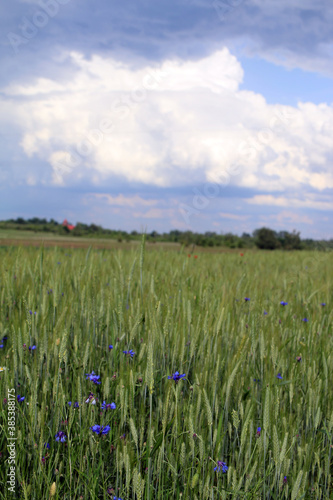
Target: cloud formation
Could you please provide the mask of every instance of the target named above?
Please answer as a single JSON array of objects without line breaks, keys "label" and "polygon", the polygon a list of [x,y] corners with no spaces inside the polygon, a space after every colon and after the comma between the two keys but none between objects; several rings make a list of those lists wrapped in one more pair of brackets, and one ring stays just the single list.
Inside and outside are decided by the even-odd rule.
[{"label": "cloud formation", "polygon": [[22,133],[21,146],[27,157],[36,158],[49,164],[49,174],[43,182],[65,185],[87,177],[94,186],[103,185],[106,179],[117,177],[127,181],[162,187],[182,186],[210,181],[225,182],[241,187],[273,192],[306,188],[320,192],[333,188],[333,173],[329,166],[332,159],[333,106],[325,104],[299,103],[297,107],[267,104],[262,95],[238,89],[243,77],[241,65],[226,48],[197,61],[168,60],[159,65],[133,69],[124,63],[97,55],[88,60],[76,52],[65,55],[77,69],[71,82],[39,78],[27,85],[8,86],[2,89],[8,113]]}]

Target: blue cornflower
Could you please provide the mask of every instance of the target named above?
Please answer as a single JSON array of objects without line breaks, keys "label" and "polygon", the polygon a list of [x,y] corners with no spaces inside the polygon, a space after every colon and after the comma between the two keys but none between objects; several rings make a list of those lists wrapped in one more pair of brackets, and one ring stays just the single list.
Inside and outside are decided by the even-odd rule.
[{"label": "blue cornflower", "polygon": [[70,400],[68,403],[69,407],[71,407],[72,403]]},{"label": "blue cornflower", "polygon": [[111,427],[107,425],[107,426],[94,425],[93,427],[90,427],[91,430],[97,434],[107,434],[111,429]]},{"label": "blue cornflower", "polygon": [[50,449],[50,444],[46,442],[45,444],[44,442],[44,448]]},{"label": "blue cornflower", "polygon": [[262,314],[267,315],[268,314],[267,311],[264,310],[264,313]]},{"label": "blue cornflower", "polygon": [[281,374],[279,372],[277,376],[275,376],[279,379],[282,379],[283,378]]},{"label": "blue cornflower", "polygon": [[283,306],[289,305],[288,304],[288,302],[282,301],[279,303]]},{"label": "blue cornflower", "polygon": [[251,298],[246,297],[244,299],[246,302],[251,300],[249,299]]},{"label": "blue cornflower", "polygon": [[323,307],[326,306],[326,303],[321,303],[322,308]]},{"label": "blue cornflower", "polygon": [[5,336],[2,338],[2,342],[7,340],[8,338],[9,337]]},{"label": "blue cornflower", "polygon": [[19,402],[23,402],[25,398],[26,397],[21,397],[19,394],[17,397],[17,401]]},{"label": "blue cornflower", "polygon": [[307,322],[310,321],[306,318],[303,318],[302,320],[303,322]]},{"label": "blue cornflower", "polygon": [[222,470],[223,473],[226,473],[228,469],[228,467],[225,462],[221,461],[217,461],[217,465],[214,469],[214,471],[216,471],[220,472]]},{"label": "blue cornflower", "polygon": [[256,435],[259,437],[261,433],[261,427],[258,427],[257,430]]},{"label": "blue cornflower", "polygon": [[30,310],[29,309],[29,314],[32,315],[32,311]]},{"label": "blue cornflower", "polygon": [[74,408],[79,408],[79,403],[76,401],[74,404]]},{"label": "blue cornflower", "polygon": [[109,350],[113,349],[113,345],[109,345]]},{"label": "blue cornflower", "polygon": [[56,433],[55,437],[56,441],[60,442],[59,441],[63,443],[66,442],[66,436],[64,432],[60,431]]},{"label": "blue cornflower", "polygon": [[132,359],[133,357],[135,354],[136,353],[132,350],[130,350],[126,351],[126,350],[122,352],[126,355],[130,355],[131,357]]},{"label": "blue cornflower", "polygon": [[168,376],[168,379],[173,379],[177,384],[179,380],[186,377],[186,374],[182,374],[181,376],[177,370],[172,376]]},{"label": "blue cornflower", "polygon": [[116,409],[116,404],[114,402],[110,404],[106,404],[106,403],[104,400],[101,406],[102,411],[103,410],[105,409],[107,410],[112,409],[112,410]]},{"label": "blue cornflower", "polygon": [[34,344],[33,346],[29,346],[29,351],[32,351],[36,349],[36,347]]},{"label": "blue cornflower", "polygon": [[101,384],[101,381],[99,381],[100,377],[98,374],[97,376],[93,370],[91,374],[86,374],[86,379],[88,379],[94,383],[95,384]]},{"label": "blue cornflower", "polygon": [[3,348],[4,346],[4,344],[0,344],[0,348]]}]

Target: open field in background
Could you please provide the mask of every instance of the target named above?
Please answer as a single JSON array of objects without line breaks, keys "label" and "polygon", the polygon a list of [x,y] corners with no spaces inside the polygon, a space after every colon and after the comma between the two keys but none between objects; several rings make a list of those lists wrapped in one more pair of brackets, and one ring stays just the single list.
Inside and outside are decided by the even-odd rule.
[{"label": "open field in background", "polygon": [[[56,499],[230,499],[326,499],[332,497],[333,409],[332,252],[256,252],[209,254],[188,257],[188,251],[169,252],[152,249],[145,253],[143,246],[133,244],[129,251],[103,249],[8,247],[0,247],[0,338],[5,335],[0,352],[0,384],[2,401],[12,387],[25,400],[16,402],[16,470],[18,499],[49,499],[52,483]],[[8,403],[2,402],[0,450],[1,498],[11,498],[6,492],[8,420]],[[104,436],[90,430],[93,425],[111,426]],[[168,378],[177,371],[186,376],[177,382]],[[219,461],[225,462],[228,470],[215,470]],[[116,409],[101,409],[104,403],[115,403]],[[58,432],[64,432],[63,442],[54,439]],[[86,378],[93,370],[100,378]]]},{"label": "open field in background", "polygon": [[[120,242],[114,239],[107,238],[103,238],[64,236],[59,236],[52,233],[25,231],[9,230],[0,229],[0,247],[23,246],[39,247],[43,246],[47,248],[51,247],[72,248],[112,249],[111,250],[119,249],[128,250],[140,248],[140,241],[134,240],[124,240]],[[187,248],[188,252],[197,252],[212,253],[238,253],[245,250],[234,249],[226,247],[200,247],[191,244]],[[182,251],[182,244],[174,242],[146,242],[146,250],[152,249]],[[256,248],[250,250],[256,252]]]}]

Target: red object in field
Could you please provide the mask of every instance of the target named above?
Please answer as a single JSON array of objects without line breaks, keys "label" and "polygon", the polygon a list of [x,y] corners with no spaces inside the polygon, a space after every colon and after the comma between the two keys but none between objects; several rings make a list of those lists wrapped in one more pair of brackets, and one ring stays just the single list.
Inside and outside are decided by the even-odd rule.
[{"label": "red object in field", "polygon": [[188,254],[189,259],[191,256],[191,254]]},{"label": "red object in field", "polygon": [[244,253],[240,253],[240,256],[243,257],[244,255]]},{"label": "red object in field", "polygon": [[75,226],[68,223],[67,219],[65,219],[62,224],[63,226],[67,227],[70,231],[74,229],[75,227]]},{"label": "red object in field", "polygon": [[194,255],[194,258],[197,259],[199,257],[196,255]]}]

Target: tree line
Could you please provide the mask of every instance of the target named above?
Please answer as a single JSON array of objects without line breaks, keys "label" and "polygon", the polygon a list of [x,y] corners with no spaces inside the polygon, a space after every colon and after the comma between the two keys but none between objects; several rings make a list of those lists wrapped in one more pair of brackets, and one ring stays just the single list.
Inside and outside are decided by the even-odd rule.
[{"label": "tree line", "polygon": [[[327,240],[301,239],[300,233],[295,230],[291,232],[283,231],[278,232],[266,227],[262,227],[250,233],[244,233],[240,236],[229,232],[220,234],[213,232],[197,233],[189,231],[172,230],[168,232],[160,233],[153,231],[147,234],[147,241],[154,242],[172,242],[179,243],[187,247],[193,245],[204,247],[223,247],[244,249],[256,247],[260,249],[271,250],[279,249],[288,250],[317,249],[333,249],[333,239]],[[77,223],[74,229],[70,230],[67,226],[52,219],[48,220],[44,218],[35,217],[26,220],[21,217],[0,222],[0,229],[28,230],[28,231],[53,233],[59,235],[69,235],[79,237],[107,238],[114,239],[120,242],[125,241],[140,240],[142,234],[136,231],[128,232],[120,230],[105,229],[101,226],[94,224]]]}]

